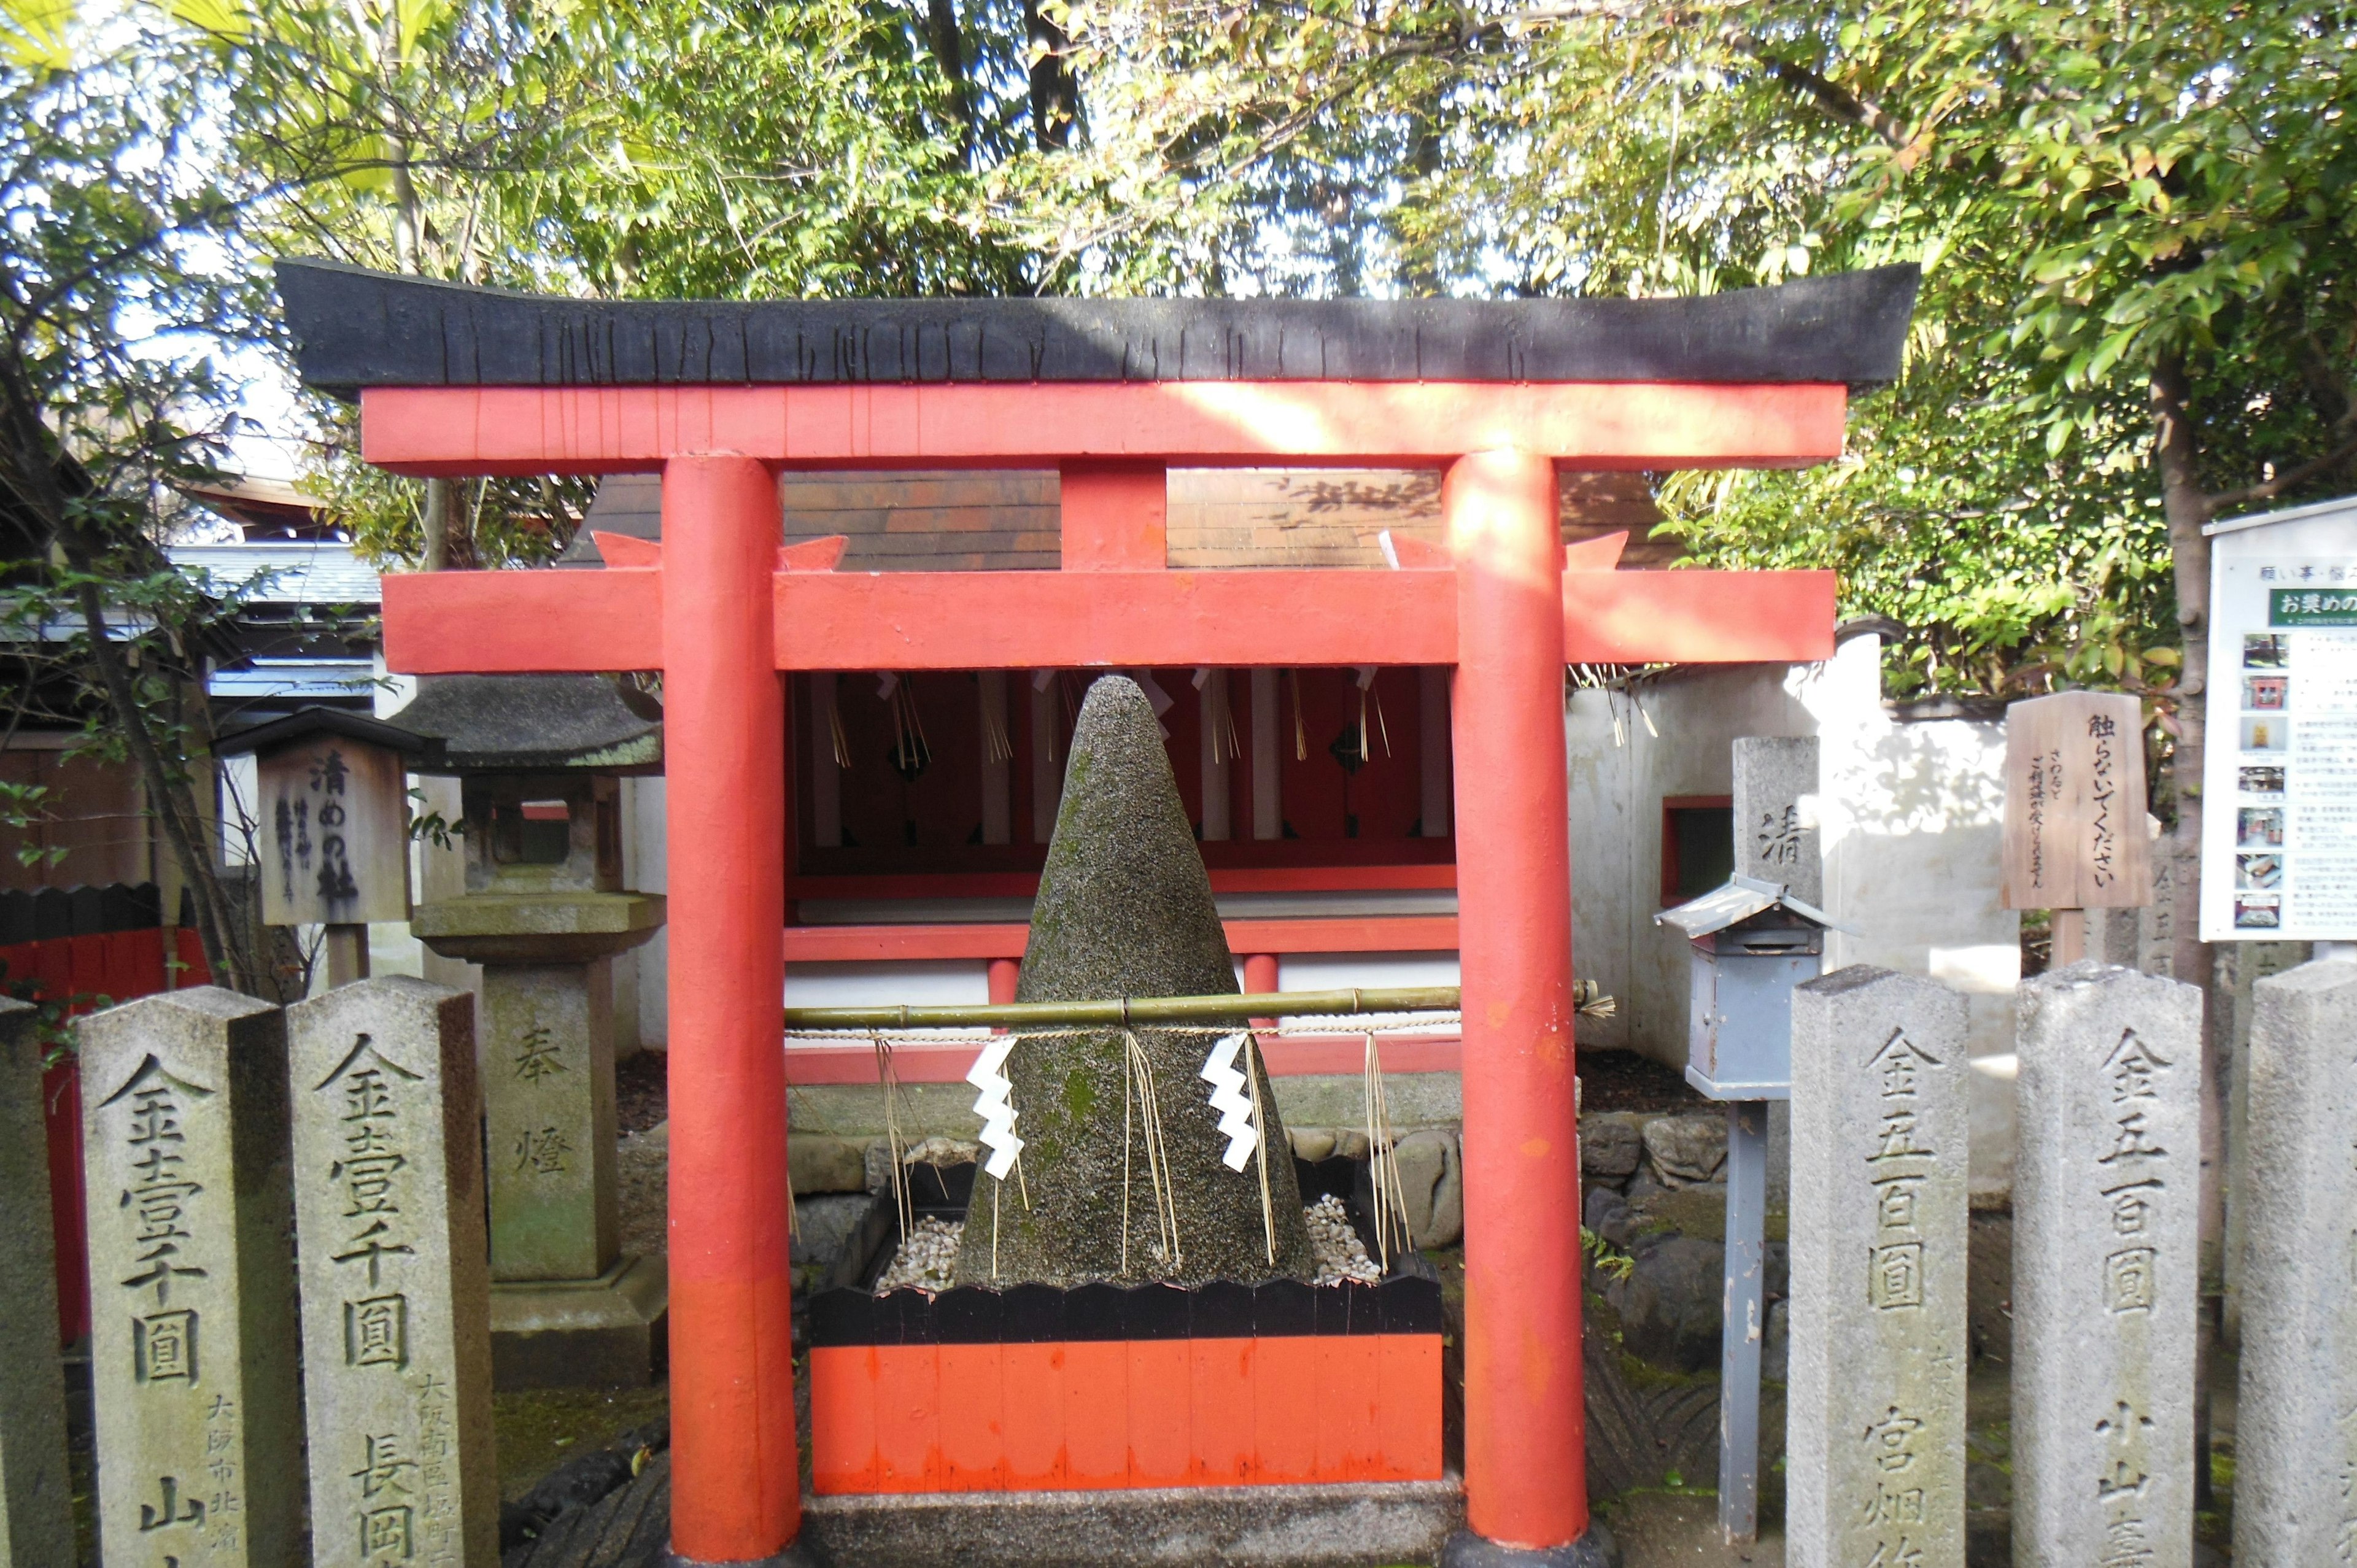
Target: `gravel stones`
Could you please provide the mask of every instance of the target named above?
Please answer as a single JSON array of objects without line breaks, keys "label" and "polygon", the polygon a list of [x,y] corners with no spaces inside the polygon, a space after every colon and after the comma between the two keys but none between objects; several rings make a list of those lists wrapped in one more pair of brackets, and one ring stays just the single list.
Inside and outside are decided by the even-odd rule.
[{"label": "gravel stones", "polygon": [[1316,1266],[1313,1283],[1337,1284],[1351,1281],[1375,1283],[1382,1278],[1382,1270],[1367,1252],[1350,1219],[1340,1197],[1327,1194],[1304,1211]]},{"label": "gravel stones", "polygon": [[1724,1115],[1702,1115],[1655,1118],[1644,1124],[1641,1136],[1644,1149],[1662,1185],[1671,1187],[1705,1183],[1718,1178],[1725,1166],[1728,1136]]},{"label": "gravel stones", "polygon": [[877,1293],[912,1286],[935,1293],[951,1287],[965,1223],[922,1215],[904,1238],[893,1260],[875,1285]]},{"label": "gravel stones", "polygon": [[[1291,1160],[1272,1157],[1266,1169],[1277,1220],[1277,1264],[1266,1261],[1258,1171],[1231,1172],[1221,1163],[1226,1144],[1198,1074],[1217,1031],[1140,1030],[1136,1036],[1151,1067],[1179,1237],[1175,1259],[1159,1256],[1143,1138],[1124,1150],[1129,1078],[1122,1033],[1036,1036],[1019,1045],[1007,1066],[1024,1151],[1028,1206],[1012,1191],[1001,1198],[995,1277],[1004,1283],[1255,1281],[1311,1273],[1311,1253]],[[1017,999],[1021,1002],[1237,993],[1233,964],[1153,710],[1135,682],[1108,675],[1092,685],[1076,725],[1057,825],[1045,860]],[[958,1279],[977,1284],[994,1279],[989,1176],[978,1176]],[[1264,1070],[1259,1090],[1268,1146],[1281,1156],[1290,1144]],[[1129,1224],[1124,1257],[1125,1184]]]}]

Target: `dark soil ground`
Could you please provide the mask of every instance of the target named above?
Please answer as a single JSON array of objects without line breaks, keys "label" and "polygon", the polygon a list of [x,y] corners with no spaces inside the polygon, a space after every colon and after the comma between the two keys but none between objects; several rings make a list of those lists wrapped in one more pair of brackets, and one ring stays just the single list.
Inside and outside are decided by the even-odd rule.
[{"label": "dark soil ground", "polygon": [[1609,1112],[1668,1112],[1713,1109],[1714,1104],[1691,1088],[1677,1070],[1631,1051],[1582,1049],[1577,1053],[1577,1065],[1581,1085],[1581,1109],[1584,1113]]},{"label": "dark soil ground", "polygon": [[642,1050],[616,1066],[617,1114],[619,1132],[625,1135],[647,1131],[667,1119],[667,1053],[655,1050]]}]

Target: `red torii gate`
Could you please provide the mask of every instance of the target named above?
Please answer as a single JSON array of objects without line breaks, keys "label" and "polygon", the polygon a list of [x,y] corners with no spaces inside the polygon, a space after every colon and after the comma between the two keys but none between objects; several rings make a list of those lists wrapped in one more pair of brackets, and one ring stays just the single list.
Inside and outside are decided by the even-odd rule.
[{"label": "red torii gate", "polygon": [[[388,577],[383,586],[387,665],[403,672],[664,671],[669,832],[673,1550],[690,1563],[753,1561],[787,1551],[801,1528],[791,1359],[780,952],[785,874],[782,671],[1453,663],[1466,1208],[1465,1479],[1470,1535],[1452,1542],[1449,1562],[1587,1563],[1563,676],[1565,662],[1803,660],[1831,655],[1835,589],[1831,574],[1567,571],[1557,531],[1556,470],[1809,465],[1841,454],[1847,388],[1894,378],[1916,276],[1900,267],[1704,300],[1301,303],[1044,301],[615,304],[498,294],[303,261],[278,271],[308,383],[360,396],[366,459],[408,475],[661,472],[663,522],[659,564],[581,573],[465,573]],[[1061,470],[1062,572],[838,575],[780,555],[779,469],[1056,467]],[[1391,572],[1165,569],[1165,473],[1172,466],[1439,467],[1449,563]]]}]

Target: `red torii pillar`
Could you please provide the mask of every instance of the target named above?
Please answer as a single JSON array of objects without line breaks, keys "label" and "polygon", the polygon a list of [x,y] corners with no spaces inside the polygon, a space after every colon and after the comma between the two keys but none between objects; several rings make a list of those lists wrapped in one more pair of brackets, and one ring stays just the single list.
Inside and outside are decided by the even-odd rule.
[{"label": "red torii pillar", "polygon": [[[789,1340],[784,1092],[778,1016],[782,978],[781,670],[1454,663],[1468,1240],[1466,1444],[1469,1534],[1451,1542],[1450,1563],[1587,1563],[1562,677],[1565,661],[1785,660],[1829,656],[1835,594],[1829,573],[1567,573],[1555,529],[1555,468],[1807,463],[1840,453],[1846,390],[1839,385],[1224,384],[578,389],[376,388],[362,395],[365,455],[409,474],[662,471],[664,539],[647,564],[579,573],[398,575],[384,582],[387,664],[404,671],[664,670],[670,844],[673,1549],[685,1563],[761,1561],[789,1551],[801,1525]],[[1149,564],[1133,511],[1101,504],[1108,489],[1143,489],[1164,465],[1306,462],[1441,467],[1454,570],[1172,572]],[[856,575],[796,570],[778,558],[777,467],[1043,466],[1057,461],[1071,486],[1066,572]]]}]

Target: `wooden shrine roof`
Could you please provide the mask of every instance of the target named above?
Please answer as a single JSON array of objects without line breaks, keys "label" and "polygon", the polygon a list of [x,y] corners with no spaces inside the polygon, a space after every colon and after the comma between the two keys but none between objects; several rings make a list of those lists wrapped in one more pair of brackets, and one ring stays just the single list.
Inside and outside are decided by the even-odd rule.
[{"label": "wooden shrine roof", "polygon": [[1910,264],[1813,277],[1774,287],[1691,297],[1480,300],[869,299],[740,302],[589,300],[491,290],[296,257],[277,263],[277,281],[307,384],[346,395],[366,387],[973,383],[1245,381],[1883,384],[1897,379],[1920,273]]}]

